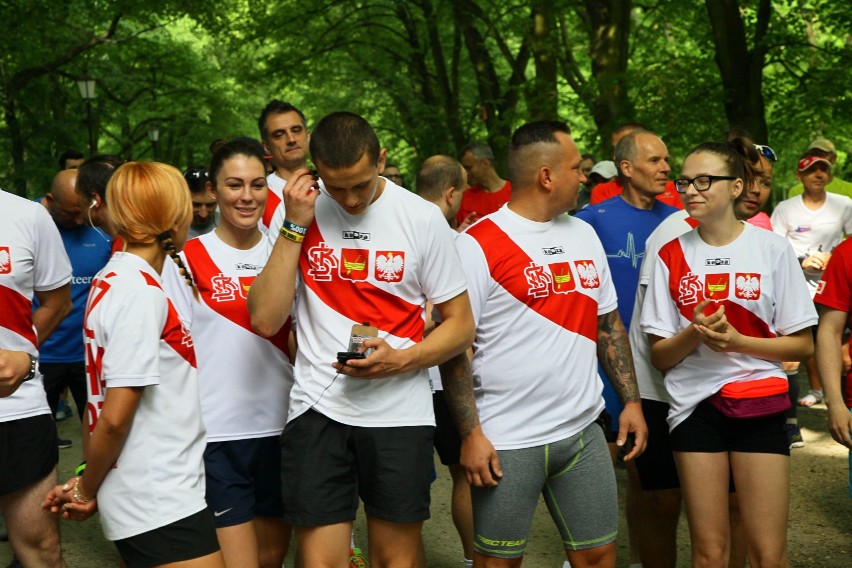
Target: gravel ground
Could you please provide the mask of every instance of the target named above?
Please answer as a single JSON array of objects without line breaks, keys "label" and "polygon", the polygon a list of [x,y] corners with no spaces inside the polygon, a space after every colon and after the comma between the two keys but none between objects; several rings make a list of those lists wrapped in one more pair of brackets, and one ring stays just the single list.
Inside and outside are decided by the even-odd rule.
[{"label": "gravel ground", "polygon": [[[793,450],[791,462],[792,474],[792,493],[789,532],[790,566],[798,568],[832,568],[852,565],[852,504],[848,494],[848,455],[844,448],[834,442],[826,430],[826,410],[823,404],[809,409],[800,409],[799,418],[806,444],[805,448]],[[450,516],[449,502],[451,485],[447,471],[438,464],[438,478],[433,486],[432,518],[423,526],[428,568],[459,568],[462,553]],[[118,565],[118,557],[112,545],[103,539],[97,517],[83,523],[62,523],[62,538],[67,566],[84,568]],[[558,535],[542,503],[538,508],[524,565],[534,568],[560,568],[564,556]],[[80,459],[80,440],[79,423],[74,418],[60,423],[60,436],[74,440],[73,448],[60,451],[60,480],[66,480]],[[681,520],[679,566],[689,566],[689,543],[686,522]],[[618,566],[628,566],[626,527],[622,516],[618,553]],[[0,567],[10,563],[11,553],[8,543],[0,543]],[[366,531],[362,514],[356,524],[356,538],[360,544],[366,542]],[[617,470],[623,499],[624,470]],[[292,557],[284,565],[293,566]]]}]

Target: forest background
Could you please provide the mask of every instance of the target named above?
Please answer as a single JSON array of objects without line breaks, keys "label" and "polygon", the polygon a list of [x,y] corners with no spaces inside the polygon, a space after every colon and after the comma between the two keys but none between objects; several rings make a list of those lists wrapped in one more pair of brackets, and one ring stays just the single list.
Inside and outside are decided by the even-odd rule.
[{"label": "forest background", "polygon": [[[272,97],[290,101],[305,111],[310,125],[330,111],[349,110],[366,116],[410,181],[421,160],[436,153],[454,154],[471,139],[489,141],[497,154],[498,170],[504,174],[505,151],[512,129],[529,120],[558,118],[568,123],[581,150],[601,159],[611,159],[610,133],[620,122],[638,121],[661,134],[670,151],[675,177],[683,155],[697,143],[722,138],[729,127],[747,128],[757,142],[771,145],[779,155],[773,203],[795,182],[795,161],[814,137],[828,137],[840,154],[835,176],[852,178],[852,71],[852,10],[847,2],[832,0],[427,0],[164,0],[152,3],[135,0],[0,0],[0,64],[2,116],[0,127],[0,187],[31,198],[45,193],[58,167],[57,156],[68,148],[118,154],[131,159],[166,161],[180,168],[208,162],[212,139],[259,135],[256,120],[261,109]],[[83,100],[78,80],[95,80],[95,99]]]}]

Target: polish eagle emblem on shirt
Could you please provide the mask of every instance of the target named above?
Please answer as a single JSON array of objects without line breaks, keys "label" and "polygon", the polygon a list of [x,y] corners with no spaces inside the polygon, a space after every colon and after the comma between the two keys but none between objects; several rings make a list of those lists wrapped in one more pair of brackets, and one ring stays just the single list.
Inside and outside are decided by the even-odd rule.
[{"label": "polish eagle emblem on shirt", "polygon": [[10,252],[8,247],[0,247],[0,274],[6,274],[11,273],[11,261]]},{"label": "polish eagle emblem on shirt", "polygon": [[598,288],[600,285],[599,276],[593,261],[591,260],[580,260],[575,262],[575,264],[581,285],[585,288]]},{"label": "polish eagle emblem on shirt", "polygon": [[735,293],[737,298],[747,300],[755,300],[759,299],[761,290],[760,283],[760,274],[742,273],[737,273],[735,280]]},{"label": "polish eagle emblem on shirt", "polygon": [[375,274],[377,279],[386,282],[400,282],[403,276],[405,265],[404,252],[400,251],[377,251],[375,262]]}]

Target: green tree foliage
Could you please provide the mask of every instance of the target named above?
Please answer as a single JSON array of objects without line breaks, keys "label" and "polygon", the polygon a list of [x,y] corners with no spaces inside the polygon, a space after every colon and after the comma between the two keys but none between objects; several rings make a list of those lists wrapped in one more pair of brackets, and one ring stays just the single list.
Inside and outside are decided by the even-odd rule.
[{"label": "green tree foliage", "polygon": [[749,128],[758,142],[773,144],[782,159],[775,170],[778,189],[792,185],[794,160],[812,138],[825,135],[837,144],[842,163],[852,138],[849,134],[851,75],[842,71],[850,55],[849,33],[852,13],[841,3],[822,0],[281,0],[261,3],[250,0],[160,2],[155,6],[122,0],[73,1],[59,5],[38,1],[0,3],[0,13],[11,32],[0,36],[3,122],[0,185],[39,193],[55,172],[55,156],[68,147],[86,148],[85,108],[73,80],[87,73],[99,81],[93,108],[98,149],[144,159],[154,157],[148,128],[158,126],[157,158],[182,166],[206,161],[209,141],[239,135],[258,136],[255,121],[261,107],[271,98],[288,99],[306,112],[311,123],[330,111],[348,109],[365,115],[376,128],[392,159],[411,176],[422,159],[437,152],[454,155],[472,138],[490,142],[502,164],[511,131],[526,120],[557,117],[569,123],[581,148],[604,160],[610,155],[609,134],[622,121],[640,121],[661,134],[675,160],[700,141],[719,138],[732,126]]}]

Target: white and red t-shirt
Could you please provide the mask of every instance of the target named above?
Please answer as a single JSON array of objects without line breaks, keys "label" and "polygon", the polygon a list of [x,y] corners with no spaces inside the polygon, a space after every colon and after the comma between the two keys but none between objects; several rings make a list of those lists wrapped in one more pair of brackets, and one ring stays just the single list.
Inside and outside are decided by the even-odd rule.
[{"label": "white and red t-shirt", "polygon": [[595,420],[603,409],[602,385],[597,373],[597,317],[617,309],[617,298],[602,245],[590,225],[565,214],[545,223],[528,220],[505,206],[476,223],[456,240],[469,285],[469,293],[476,326],[472,367],[476,401],[483,431],[497,449],[515,449],[537,446],[566,438],[581,431]]},{"label": "white and red t-shirt", "polygon": [[646,334],[642,332],[640,324],[646,291],[661,248],[670,241],[688,232],[698,225],[697,221],[691,218],[685,210],[679,210],[668,217],[653,231],[646,241],[644,258],[641,265],[637,289],[629,331],[629,337],[636,375],[641,398],[669,403],[670,399],[666,391],[663,376],[651,363],[650,345]]},{"label": "white and red t-shirt", "polygon": [[[724,304],[727,321],[743,335],[765,338],[788,335],[817,323],[817,316],[794,252],[785,239],[767,231],[744,223],[743,233],[730,244],[720,247],[706,245],[695,229],[664,245],[656,262],[643,307],[641,326],[642,332],[664,338],[672,337],[692,323],[694,306],[707,298],[714,300],[705,313],[711,313]],[[687,418],[698,404],[728,384],[771,378],[787,380],[780,363],[738,353],[718,353],[701,343],[696,350],[666,372],[665,385],[671,399],[668,421],[671,430]]]},{"label": "white and red t-shirt", "polygon": [[267,176],[268,195],[263,215],[259,221],[259,225],[263,231],[269,231],[274,228],[273,234],[277,235],[283,221],[283,217],[276,228],[273,223],[273,218],[279,205],[283,203],[283,194],[284,188],[287,182],[274,171]]},{"label": "white and red t-shirt", "polygon": [[379,336],[395,349],[408,348],[423,339],[425,303],[441,304],[466,291],[466,283],[447,223],[436,206],[385,179],[384,191],[361,215],[351,216],[323,192],[316,201],[315,218],[302,245],[295,306],[299,345],[288,420],[293,420],[312,407],[333,420],[350,425],[372,427],[434,425],[434,416],[427,369],[423,369],[388,378],[372,380],[337,375],[332,366],[338,352],[346,351],[353,325],[366,322],[379,329]]},{"label": "white and red t-shirt", "polygon": [[[443,389],[442,380],[439,368],[439,366],[435,366],[428,369],[430,382],[433,392],[442,391]],[[433,307],[432,308],[430,316],[436,327],[441,321],[441,316],[438,310]],[[457,238],[459,234],[455,229],[448,227],[449,233],[454,241]]]},{"label": "white and red t-shirt", "polygon": [[250,250],[238,250],[224,243],[214,231],[187,242],[181,255],[198,289],[200,301],[194,299],[191,289],[176,268],[163,273],[166,288],[184,322],[191,331],[197,356],[202,410],[208,441],[213,442],[274,436],[280,434],[285,424],[293,375],[288,345],[290,326],[288,321],[277,334],[269,338],[261,337],[252,330],[247,303],[248,292],[257,275],[265,267],[271,248],[269,241],[264,237]]},{"label": "white and red t-shirt", "polygon": [[[814,300],[818,304],[846,313],[848,318],[847,326],[852,326],[852,240],[846,240],[836,248],[820,280]],[[845,380],[845,403],[848,407],[852,407],[852,368],[847,373]],[[852,353],[852,346],[850,346],[850,353]]]},{"label": "white and red t-shirt", "polygon": [[160,277],[146,261],[131,253],[117,252],[95,279],[90,292],[84,323],[88,393],[87,410],[90,430],[94,430],[103,407],[107,389],[122,387],[144,387],[144,391],[122,450],[114,466],[106,476],[97,494],[104,534],[109,541],[123,539],[164,526],[198,512],[206,507],[203,457],[205,437],[200,408],[195,354],[190,333],[182,324],[174,307],[162,289]]},{"label": "white and red t-shirt", "polygon": [[[39,342],[32,318],[32,299],[35,292],[54,290],[70,283],[72,275],[72,268],[55,223],[42,205],[0,190],[0,348],[15,351],[24,351],[37,357]],[[0,399],[0,422],[22,419],[50,413],[43,385],[41,373],[37,372],[35,378],[22,384],[12,395]]]},{"label": "white and red t-shirt", "polygon": [[[790,198],[778,204],[772,213],[771,222],[774,232],[786,238],[792,246],[798,259],[802,259],[817,252],[831,252],[843,240],[844,236],[852,233],[852,198],[827,192],[825,201],[819,209],[811,209],[805,206],[801,195]],[[822,272],[806,270],[805,275],[812,298],[815,294]]]}]

